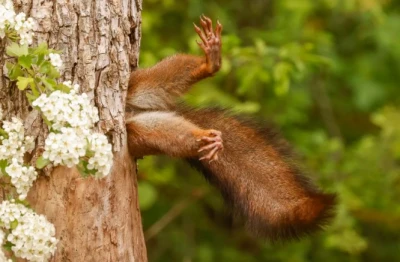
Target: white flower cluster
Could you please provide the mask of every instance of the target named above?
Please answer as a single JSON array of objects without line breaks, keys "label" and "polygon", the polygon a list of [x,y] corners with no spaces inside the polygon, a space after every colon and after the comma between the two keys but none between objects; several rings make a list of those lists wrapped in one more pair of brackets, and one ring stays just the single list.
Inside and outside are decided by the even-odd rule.
[{"label": "white flower cluster", "polygon": [[20,37],[20,43],[21,45],[28,44],[28,45],[32,44],[32,38],[34,34],[32,31],[33,27],[34,29],[35,24],[34,20],[31,18],[26,19],[26,17],[25,13],[19,13],[19,14],[15,16],[15,22],[14,29],[16,30]]},{"label": "white flower cluster", "polygon": [[39,215],[35,213],[31,212],[23,216],[18,222],[18,226],[8,235],[7,240],[14,244],[12,250],[16,256],[27,259],[30,261],[35,261],[39,262],[46,261],[53,255],[56,249],[57,240],[55,237],[55,229],[53,224],[49,223],[43,215]]},{"label": "white flower cluster", "polygon": [[51,132],[45,142],[45,150],[43,154],[44,158],[52,161],[55,166],[61,164],[70,167],[78,164],[83,157],[88,156],[88,163],[87,168],[94,171],[95,177],[100,178],[108,175],[111,168],[113,155],[111,146],[108,142],[107,137],[101,134],[93,133],[94,124],[99,120],[97,108],[91,105],[89,99],[86,94],[76,94],[79,90],[79,85],[74,85],[69,81],[62,83],[70,88],[70,93],[64,93],[60,91],[54,91],[49,95],[43,94],[32,103],[33,106],[38,108],[46,119],[50,124]]},{"label": "white flower cluster", "polygon": [[5,169],[6,173],[11,177],[11,183],[14,185],[21,200],[25,199],[30,188],[37,177],[37,173],[33,167],[27,167],[23,165],[25,153],[33,151],[35,144],[33,138],[28,136],[25,137],[23,124],[21,120],[14,117],[11,122],[7,121],[3,121],[3,129],[7,135],[0,136],[0,160],[6,160],[8,165]]},{"label": "white flower cluster", "polygon": [[68,167],[72,167],[78,164],[81,157],[85,156],[86,152],[86,141],[85,137],[77,134],[76,129],[63,127],[65,128],[61,128],[60,133],[50,133],[45,142],[45,150],[43,154],[43,157],[53,162],[54,165],[58,165],[60,164],[65,165]]},{"label": "white flower cluster", "polygon": [[63,62],[60,55],[56,53],[51,53],[49,54],[50,62],[50,63],[60,71],[62,68]]},{"label": "white flower cluster", "polygon": [[16,15],[14,11],[13,4],[11,0],[0,0],[0,38],[4,38],[5,34],[6,28],[15,23],[15,16]]},{"label": "white flower cluster", "polygon": [[32,38],[34,34],[32,31],[35,25],[34,19],[30,18],[26,19],[26,15],[23,13],[16,14],[13,7],[13,2],[10,0],[0,0],[0,38],[4,38],[6,31],[11,29],[16,31],[20,38],[20,45],[27,44],[32,44]]},{"label": "white flower cluster", "polygon": [[111,168],[113,156],[112,152],[112,148],[108,141],[106,136],[102,134],[98,133],[92,133],[88,138],[88,150],[94,155],[88,160],[88,164],[87,168],[90,170],[98,170],[95,174],[95,178],[101,178],[107,176]]},{"label": "white flower cluster", "polygon": [[68,87],[70,88],[71,92],[76,93],[78,93],[80,88],[79,84],[72,84],[72,82],[70,81],[64,81],[63,84]]},{"label": "white flower cluster", "polygon": [[12,201],[4,200],[0,205],[0,226],[10,230],[12,226],[15,222],[20,220],[22,216],[29,212],[33,212],[21,204],[16,204],[13,199]]},{"label": "white flower cluster", "polygon": [[13,158],[17,159],[18,162],[22,163],[25,152],[31,152],[34,148],[35,144],[33,138],[29,136],[25,136],[24,132],[24,128],[21,120],[17,118],[13,117],[11,122],[7,121],[3,121],[3,129],[7,134],[7,136],[0,136],[0,160],[7,160],[10,164]]},{"label": "white flower cluster", "polygon": [[0,205],[0,218],[1,226],[12,231],[7,237],[7,240],[13,244],[11,249],[17,257],[28,259],[30,261],[35,261],[39,262],[46,261],[53,255],[56,249],[57,240],[55,237],[55,229],[53,224],[49,223],[43,215],[39,215],[35,213],[21,204],[17,204],[9,201],[3,201]]},{"label": "white flower cluster", "polygon": [[14,157],[12,160],[12,164],[6,167],[5,172],[6,170],[7,174],[11,177],[11,183],[15,186],[16,190],[19,195],[19,200],[24,200],[26,197],[29,190],[32,186],[38,175],[34,167],[30,166],[24,166],[19,163]]},{"label": "white flower cluster", "polygon": [[[62,127],[71,127],[77,130],[77,135],[88,135],[88,132],[99,119],[98,116],[98,112],[97,108],[91,105],[89,99],[85,93],[80,95],[79,95],[74,92],[70,92],[69,94],[58,91],[54,91],[49,95],[43,94],[34,101],[32,105],[40,110],[44,116],[51,124],[50,128],[54,130],[61,130]],[[79,85],[75,88],[79,89]]]}]

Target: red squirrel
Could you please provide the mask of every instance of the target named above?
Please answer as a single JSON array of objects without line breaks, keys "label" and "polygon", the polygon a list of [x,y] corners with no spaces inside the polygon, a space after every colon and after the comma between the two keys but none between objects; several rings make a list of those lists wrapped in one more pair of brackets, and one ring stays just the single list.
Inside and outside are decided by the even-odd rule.
[{"label": "red squirrel", "polygon": [[200,27],[193,25],[201,40],[198,44],[204,53],[204,57],[182,54],[174,55],[163,60],[151,68],[134,70],[130,77],[127,98],[127,122],[128,142],[130,154],[136,158],[148,155],[164,154],[185,159],[204,174],[207,180],[221,191],[223,197],[233,210],[233,214],[238,215],[244,219],[246,227],[254,234],[274,240],[283,240],[297,238],[321,228],[333,215],[333,209],[335,205],[335,195],[324,193],[314,186],[308,178],[303,175],[292,159],[286,142],[277,136],[268,128],[237,116],[226,110],[216,109],[194,109],[178,105],[175,100],[189,89],[191,85],[200,80],[211,76],[221,68],[221,38],[222,26],[218,21],[215,30],[209,17],[201,16]]}]

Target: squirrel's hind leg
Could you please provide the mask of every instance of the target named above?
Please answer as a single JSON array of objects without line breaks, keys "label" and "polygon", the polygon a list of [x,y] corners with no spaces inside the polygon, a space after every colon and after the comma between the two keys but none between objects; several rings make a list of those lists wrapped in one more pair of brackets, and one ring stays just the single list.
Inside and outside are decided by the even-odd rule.
[{"label": "squirrel's hind leg", "polygon": [[223,149],[221,132],[214,130],[204,130],[180,116],[172,112],[160,111],[152,111],[138,114],[132,117],[127,120],[128,142],[130,152],[132,156],[139,157],[146,155],[163,154],[181,158],[200,158],[200,160],[208,160],[210,161],[218,159],[218,153]]}]

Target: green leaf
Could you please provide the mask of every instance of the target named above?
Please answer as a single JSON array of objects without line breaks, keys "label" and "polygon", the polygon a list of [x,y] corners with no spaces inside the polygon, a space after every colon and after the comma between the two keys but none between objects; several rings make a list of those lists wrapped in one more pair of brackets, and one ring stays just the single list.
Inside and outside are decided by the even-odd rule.
[{"label": "green leaf", "polygon": [[157,191],[156,190],[152,184],[145,182],[140,182],[138,186],[139,200],[140,208],[144,210],[149,209],[154,204],[158,197]]},{"label": "green leaf", "polygon": [[37,47],[33,49],[33,54],[38,55],[48,55],[50,53],[46,42],[41,42],[43,43],[40,43]]},{"label": "green leaf", "polygon": [[49,128],[52,124],[44,115],[43,115],[42,116],[43,120],[46,124]]},{"label": "green leaf", "polygon": [[287,80],[285,79],[289,78],[289,74],[292,70],[292,65],[286,62],[280,62],[276,64],[273,70],[273,75],[275,80],[279,81],[280,80]]},{"label": "green leaf", "polygon": [[63,84],[60,84],[56,85],[55,89],[58,90],[59,90],[65,93],[69,93],[71,89],[67,86]]},{"label": "green leaf", "polygon": [[50,162],[51,161],[47,159],[42,156],[41,156],[37,159],[36,163],[36,167],[39,169],[41,169],[48,165]]},{"label": "green leaf", "polygon": [[5,169],[6,169],[6,168],[8,164],[7,160],[0,160],[0,169],[3,175],[8,175],[8,174]]},{"label": "green leaf", "polygon": [[28,55],[23,55],[25,56],[20,56],[18,59],[18,64],[27,69],[30,68],[31,68],[32,62],[32,56]]},{"label": "green leaf", "polygon": [[244,94],[254,85],[254,81],[256,78],[258,71],[258,67],[254,66],[251,66],[243,76],[241,79],[239,87],[237,90],[237,92],[239,95],[243,95]]},{"label": "green leaf", "polygon": [[51,66],[49,72],[47,74],[49,77],[54,78],[59,78],[60,76],[60,74],[58,70],[53,66]]},{"label": "green leaf", "polygon": [[50,70],[52,66],[50,62],[48,61],[44,61],[40,67],[39,70],[40,73],[47,74]]},{"label": "green leaf", "polygon": [[30,203],[26,200],[14,199],[15,203],[24,205],[26,207],[30,209],[31,209]]},{"label": "green leaf", "polygon": [[32,93],[35,97],[39,97],[40,94],[37,88],[37,84],[35,80],[32,84],[31,82],[31,87]]},{"label": "green leaf", "polygon": [[83,162],[84,169],[86,174],[93,175],[95,175],[97,171],[96,169],[89,169],[87,168],[88,164],[88,162],[86,161],[80,161]]},{"label": "green leaf", "polygon": [[20,90],[25,90],[29,84],[33,83],[34,81],[34,79],[30,77],[18,77],[18,80],[17,85]]},{"label": "green leaf", "polygon": [[290,74],[293,70],[293,66],[290,64],[286,62],[280,62],[275,65],[275,66],[273,70],[273,75],[276,83],[274,88],[275,92],[278,96],[286,95],[288,93],[290,85]]},{"label": "green leaf", "polygon": [[5,63],[5,64],[8,71],[11,71],[12,69],[15,65],[15,64],[8,61]]},{"label": "green leaf", "polygon": [[54,79],[48,78],[41,78],[41,80],[47,89],[52,90],[56,89],[57,85],[57,83]]},{"label": "green leaf", "polygon": [[11,69],[9,72],[8,77],[11,79],[9,80],[16,81],[17,79],[17,78],[24,75],[24,72],[20,65],[16,64]]},{"label": "green leaf", "polygon": [[3,138],[8,138],[8,134],[4,129],[0,128],[0,136],[5,137]]},{"label": "green leaf", "polygon": [[9,56],[14,57],[18,57],[26,55],[28,55],[28,47],[27,45],[23,45],[21,46],[16,43],[12,42],[9,46],[7,46],[6,50],[6,54]]},{"label": "green leaf", "polygon": [[27,92],[26,91],[26,96],[30,104],[32,104],[33,101],[37,99],[38,96],[34,95],[35,94],[31,94]]},{"label": "green leaf", "polygon": [[18,220],[15,220],[11,222],[10,225],[10,226],[12,230],[16,228],[18,225]]},{"label": "green leaf", "polygon": [[76,166],[82,177],[86,178],[87,177],[90,175],[96,175],[94,174],[98,171],[94,169],[92,170],[91,170],[87,168],[88,163],[87,161],[81,160],[77,166]]},{"label": "green leaf", "polygon": [[[35,84],[35,88],[36,88],[38,92],[42,93],[46,90],[44,86],[43,87],[42,79],[41,77],[37,77],[37,75],[34,79]],[[40,95],[39,93],[38,95]]]},{"label": "green leaf", "polygon": [[41,65],[44,60],[45,62],[45,56],[43,55],[38,55],[36,59],[35,64],[40,65]]},{"label": "green leaf", "polygon": [[282,96],[287,94],[289,90],[290,85],[290,81],[289,78],[285,78],[280,81],[277,82],[274,87],[275,94],[278,96]]},{"label": "green leaf", "polygon": [[12,247],[15,245],[11,243],[12,242],[7,241],[6,242],[2,247],[7,251],[12,251]]},{"label": "green leaf", "polygon": [[89,175],[85,172],[85,168],[81,165],[77,165],[79,166],[76,166],[80,174],[83,178],[87,178],[88,176]]}]

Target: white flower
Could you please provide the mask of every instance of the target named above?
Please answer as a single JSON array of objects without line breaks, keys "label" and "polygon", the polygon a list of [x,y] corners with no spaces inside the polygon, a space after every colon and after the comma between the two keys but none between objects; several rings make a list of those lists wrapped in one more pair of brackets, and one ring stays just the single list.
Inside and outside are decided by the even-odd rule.
[{"label": "white flower", "polygon": [[13,26],[15,23],[15,18],[16,14],[15,14],[12,1],[8,0],[0,2],[0,38],[4,38],[5,35],[5,31],[6,27],[13,27]]},{"label": "white flower", "polygon": [[66,81],[62,83],[64,84],[64,85],[70,88],[71,92],[76,93],[78,93],[80,88],[80,85],[79,84],[75,84],[73,85],[71,81]]},{"label": "white flower", "polygon": [[20,45],[28,44],[32,44],[32,38],[34,34],[32,31],[36,25],[35,21],[31,18],[26,19],[26,15],[23,13],[16,14],[13,7],[13,2],[9,0],[4,1],[0,1],[0,38],[4,38],[6,28],[10,29],[14,31],[19,35],[20,39]]},{"label": "white flower", "polygon": [[4,5],[6,9],[14,10],[13,7],[13,2],[10,0],[3,0],[1,1],[3,5]]},{"label": "white flower", "polygon": [[60,55],[55,53],[51,53],[49,54],[50,62],[51,64],[59,70],[61,70],[63,63],[63,62]]},{"label": "white flower", "polygon": [[45,142],[45,150],[43,154],[44,158],[51,161],[55,165],[64,165],[71,167],[78,164],[86,156],[90,156],[87,160],[87,168],[94,171],[94,177],[101,178],[105,176],[110,172],[113,160],[112,147],[108,142],[107,137],[101,134],[93,133],[94,124],[99,120],[97,108],[91,105],[89,98],[86,94],[77,94],[80,85],[72,85],[72,81],[66,81],[62,83],[71,89],[69,93],[65,93],[58,90],[53,92],[49,95],[43,94],[31,104],[41,111],[44,117],[49,123],[50,133]]},{"label": "white flower", "polygon": [[24,25],[26,17],[26,14],[24,13],[19,13],[19,14],[15,16],[15,22],[14,29],[17,31],[19,31]]},{"label": "white flower", "polygon": [[[91,105],[89,99],[86,94],[76,94],[74,91],[68,94],[60,91],[55,91],[48,96],[44,93],[32,103],[33,106],[38,108],[43,114],[45,118],[51,122],[51,128],[58,131],[63,127],[70,127],[75,128],[78,134],[85,134],[90,133],[87,131],[92,129],[95,123],[99,120],[97,108]],[[74,88],[70,82],[63,82],[66,86]]]},{"label": "white flower", "polygon": [[34,33],[32,31],[36,25],[35,21],[31,18],[26,19],[26,15],[23,13],[19,13],[19,14],[15,16],[15,22],[14,29],[16,30],[20,37],[20,43],[21,45],[28,44],[28,45],[32,44],[33,40]]},{"label": "white flower", "polygon": [[33,137],[25,137],[23,124],[21,120],[17,118],[13,117],[11,122],[9,121],[3,121],[3,129],[7,134],[7,138],[3,137],[0,144],[0,160],[8,160],[9,164],[13,160],[11,159],[16,158],[19,163],[23,163],[23,158],[26,152],[30,152],[35,146]]},{"label": "white flower", "polygon": [[0,222],[6,229],[11,230],[10,234],[7,236],[7,240],[13,243],[12,250],[17,257],[24,258],[30,261],[47,261],[54,253],[56,249],[57,240],[55,237],[55,226],[48,222],[44,216],[35,213],[21,204],[16,204],[12,201],[3,201],[0,205]]},{"label": "white flower", "polygon": [[7,165],[4,171],[11,177],[11,182],[15,187],[20,199],[25,199],[28,192],[34,181],[36,180],[37,174],[34,168],[23,166],[24,158],[25,153],[31,151],[36,146],[33,138],[29,136],[25,137],[24,132],[24,128],[21,120],[17,118],[13,117],[11,122],[7,121],[3,121],[3,129],[7,134],[0,139],[0,160],[7,160]]},{"label": "white flower", "polygon": [[102,134],[96,133],[92,133],[88,138],[89,143],[88,145],[88,149],[93,155],[88,161],[88,169],[92,170],[96,170],[95,178],[102,178],[108,175],[110,171],[112,165],[113,159],[112,148],[108,141],[106,136]]},{"label": "white flower", "polygon": [[65,165],[68,167],[72,167],[78,164],[80,157],[83,157],[86,153],[86,141],[84,137],[79,136],[73,128],[61,128],[61,133],[50,133],[45,142],[45,150],[43,154],[43,157],[51,161],[56,165]]},{"label": "white flower", "polygon": [[32,102],[32,105],[36,107],[40,107],[39,108],[43,107],[45,103],[47,100],[47,95],[45,94],[41,94],[37,99]]},{"label": "white flower", "polygon": [[28,259],[30,261],[35,261],[39,262],[46,261],[53,255],[56,249],[57,240],[55,237],[55,226],[48,222],[44,216],[36,214],[32,212],[26,214],[20,219],[18,221],[18,225],[11,233],[8,237],[7,240],[14,244],[12,250],[17,257]]},{"label": "white flower", "polygon": [[0,205],[0,218],[1,226],[7,229],[11,229],[11,225],[16,221],[17,221],[24,215],[28,212],[33,212],[31,211],[21,204],[15,204],[14,201],[10,201],[6,200],[7,201],[3,201]]},{"label": "white flower", "polygon": [[18,163],[17,159],[13,158],[12,160],[12,164],[11,164],[5,169],[7,173],[11,178],[11,183],[15,186],[16,190],[19,195],[19,200],[24,200],[26,197],[29,190],[32,186],[37,177],[37,173],[33,167],[31,166],[27,167],[22,165]]}]

